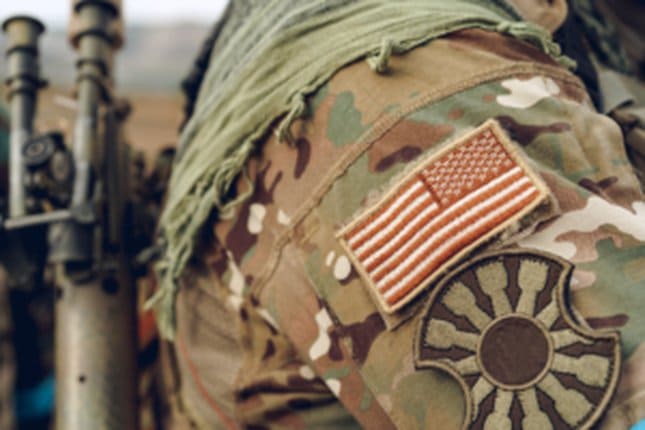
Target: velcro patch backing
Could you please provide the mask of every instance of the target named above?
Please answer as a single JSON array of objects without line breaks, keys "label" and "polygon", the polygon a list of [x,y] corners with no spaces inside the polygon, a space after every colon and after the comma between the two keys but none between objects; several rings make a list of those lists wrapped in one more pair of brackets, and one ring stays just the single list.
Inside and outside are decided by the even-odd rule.
[{"label": "velcro patch backing", "polygon": [[392,313],[412,300],[449,266],[480,244],[518,221],[546,199],[548,192],[542,181],[527,165],[496,121],[489,120],[472,132],[452,142],[420,163],[418,167],[396,184],[376,204],[339,232],[338,236],[356,268],[385,312]]}]

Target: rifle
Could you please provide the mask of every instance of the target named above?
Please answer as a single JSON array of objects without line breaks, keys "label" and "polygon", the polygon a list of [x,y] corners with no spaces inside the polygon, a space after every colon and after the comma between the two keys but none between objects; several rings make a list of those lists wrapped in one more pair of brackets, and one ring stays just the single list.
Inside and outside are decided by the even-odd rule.
[{"label": "rifle", "polygon": [[[67,145],[61,133],[34,134],[33,126],[38,90],[44,86],[38,70],[38,38],[45,27],[34,18],[23,16],[12,17],[2,24],[10,45],[7,50],[8,75],[7,83],[10,112],[9,216],[0,224],[11,245],[21,252],[10,252],[20,256],[33,275],[22,283],[39,282],[45,263],[52,275],[56,293],[55,316],[56,428],[61,430],[112,429],[137,429],[136,311],[131,262],[134,258],[128,248],[127,230],[132,227],[130,220],[133,183],[129,180],[130,150],[123,137],[122,126],[129,113],[129,104],[115,97],[111,77],[112,55],[122,42],[119,31],[120,0],[76,0],[72,3],[75,22],[71,40],[78,53],[76,94],[77,116],[71,145]],[[46,232],[46,247],[27,241],[28,237],[44,237]]]}]

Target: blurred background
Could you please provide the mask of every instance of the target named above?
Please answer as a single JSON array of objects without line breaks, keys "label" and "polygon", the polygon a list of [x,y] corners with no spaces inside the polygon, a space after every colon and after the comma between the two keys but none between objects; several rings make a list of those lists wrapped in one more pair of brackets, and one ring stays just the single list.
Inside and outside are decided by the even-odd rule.
[{"label": "blurred background", "polygon": [[[122,0],[122,13],[125,30],[123,47],[114,56],[114,85],[117,95],[127,98],[133,108],[125,126],[125,135],[128,143],[144,154],[148,172],[161,149],[175,146],[179,127],[182,120],[184,99],[181,90],[181,82],[189,72],[205,37],[222,13],[228,0],[184,0],[180,1]],[[22,291],[13,290],[10,294],[0,288],[0,430],[47,430],[51,428],[55,386],[53,371],[53,290],[44,288]],[[74,95],[76,51],[70,46],[68,34],[71,0],[0,0],[0,22],[17,14],[34,16],[45,25],[46,30],[40,39],[40,75],[50,83],[38,96],[38,108],[34,123],[36,132],[58,130],[70,137],[76,116]],[[159,345],[151,313],[139,312],[139,381],[140,425],[143,430],[160,429],[163,406],[156,399],[157,374],[155,366]],[[5,55],[7,43],[4,33],[0,31],[0,82],[4,83],[7,70]],[[144,287],[137,288],[139,306],[151,289]],[[1,83],[0,109],[7,106],[6,91]],[[8,144],[0,132],[0,149]],[[6,273],[0,268],[0,286]],[[1,152],[0,161],[7,158]]]},{"label": "blurred background", "polygon": [[[221,14],[226,4],[226,0],[187,0],[177,1],[133,0],[123,2],[123,14],[125,26],[125,45],[115,56],[115,86],[119,94],[127,96],[134,108],[128,122],[127,131],[131,144],[143,150],[149,160],[162,147],[174,143],[182,114],[182,101],[180,93],[180,82],[187,74],[202,42],[210,28]],[[46,31],[40,40],[40,60],[42,76],[49,81],[49,87],[40,94],[39,109],[35,126],[40,130],[57,129],[68,130],[74,118],[72,93],[75,75],[74,63],[76,54],[70,47],[67,36],[67,29],[70,12],[70,0],[1,0],[0,5],[0,21],[16,14],[26,14],[36,17],[46,25]],[[6,69],[4,65],[5,39],[0,32],[0,79],[4,80]]]}]

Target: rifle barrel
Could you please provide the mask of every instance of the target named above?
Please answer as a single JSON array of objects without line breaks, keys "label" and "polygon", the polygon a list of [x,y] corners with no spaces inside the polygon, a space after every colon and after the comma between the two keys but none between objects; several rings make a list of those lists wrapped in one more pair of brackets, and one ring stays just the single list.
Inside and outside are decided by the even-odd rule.
[{"label": "rifle barrel", "polygon": [[3,23],[2,28],[7,36],[9,43],[6,53],[8,68],[8,75],[6,81],[10,106],[10,151],[9,174],[9,218],[20,217],[26,215],[26,207],[24,181],[23,146],[33,133],[33,119],[36,111],[37,95],[38,90],[45,85],[39,75],[38,58],[38,39],[45,29],[41,22],[29,16],[15,16],[8,19]]},{"label": "rifle barrel", "polygon": [[97,134],[98,108],[106,95],[106,88],[111,60],[110,40],[108,35],[111,20],[115,17],[114,11],[101,3],[88,2],[80,6],[77,13],[83,29],[78,36],[78,48],[79,56],[77,61],[78,83],[78,115],[74,131],[73,148],[77,176],[72,198],[72,206],[77,205],[87,201],[90,194],[91,179],[90,175],[91,169],[97,149]]},{"label": "rifle barrel", "polygon": [[[62,430],[109,429],[137,429],[136,317],[133,283],[121,252],[105,248],[105,236],[109,234],[105,217],[106,195],[113,186],[103,167],[117,147],[107,141],[105,128],[118,125],[101,119],[114,109],[110,77],[113,49],[116,45],[111,32],[120,11],[113,2],[106,0],[75,0],[74,7],[77,28],[71,42],[78,49],[77,70],[77,97],[78,115],[73,135],[73,151],[75,174],[71,210],[97,202],[97,225],[85,225],[73,220],[55,224],[50,227],[50,262],[55,263],[60,296],[56,304],[56,365],[57,383],[56,428]],[[125,176],[125,170],[117,173]]]}]

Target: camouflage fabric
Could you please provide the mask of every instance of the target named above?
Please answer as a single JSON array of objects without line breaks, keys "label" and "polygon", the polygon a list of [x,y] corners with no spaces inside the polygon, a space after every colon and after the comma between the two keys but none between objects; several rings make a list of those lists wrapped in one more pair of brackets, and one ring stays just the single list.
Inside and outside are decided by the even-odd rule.
[{"label": "camouflage fabric", "polygon": [[[344,428],[457,429],[466,427],[471,417],[472,428],[561,428],[626,429],[645,417],[645,271],[645,201],[626,153],[619,127],[610,119],[595,112],[581,81],[528,44],[477,29],[453,34],[390,60],[390,73],[378,76],[364,63],[356,63],[338,72],[308,103],[309,117],[293,123],[294,145],[279,144],[272,135],[247,165],[254,195],[226,219],[219,220],[202,235],[202,244],[184,275],[178,297],[176,341],[164,357],[175,428],[239,428],[264,429]],[[491,118],[498,122],[518,153],[546,185],[550,202],[459,258],[400,310],[385,313],[368,290],[367,283],[338,237],[339,232],[376,203],[419,164]],[[530,388],[501,387],[474,388],[480,380],[428,364],[437,350],[448,355],[448,340],[459,338],[451,328],[436,337],[430,327],[468,325],[454,315],[477,313],[462,300],[456,302],[464,311],[450,311],[437,291],[475,270],[490,255],[500,256],[517,285],[535,293],[535,311],[560,309],[551,331],[564,330],[554,342],[560,356]],[[502,360],[502,374],[484,363],[493,379],[504,380],[504,371],[518,363]],[[550,307],[545,299],[553,291],[562,291],[557,307]],[[250,186],[244,177],[235,186],[239,194]],[[508,299],[515,310],[534,306]],[[476,403],[466,389],[484,393]],[[531,331],[532,322],[513,322]],[[548,266],[553,280],[539,271]],[[480,308],[493,314],[494,303]]]},{"label": "camouflage fabric", "polygon": [[[624,45],[621,41],[613,21],[614,13],[599,1],[581,0],[572,0],[573,11],[577,19],[582,23],[586,35],[590,42],[590,47],[602,62],[606,63],[611,68],[625,73],[629,73],[631,69]],[[625,4],[617,5],[617,8],[624,8]]]},{"label": "camouflage fabric", "polygon": [[620,42],[623,47],[631,66],[629,71],[636,75],[640,80],[645,79],[645,36],[641,28],[641,24],[645,18],[645,5],[642,1],[634,0],[615,0],[611,1],[603,0],[598,0],[595,4],[595,6],[611,25],[616,29]]}]

